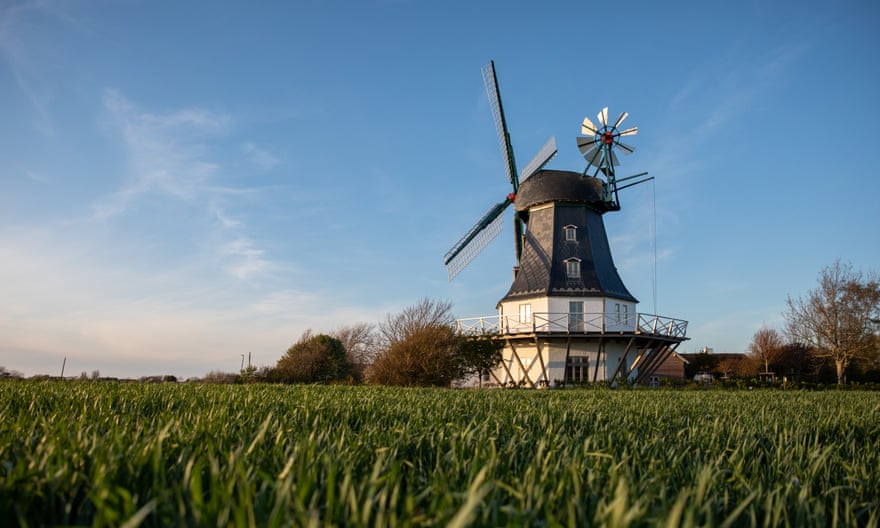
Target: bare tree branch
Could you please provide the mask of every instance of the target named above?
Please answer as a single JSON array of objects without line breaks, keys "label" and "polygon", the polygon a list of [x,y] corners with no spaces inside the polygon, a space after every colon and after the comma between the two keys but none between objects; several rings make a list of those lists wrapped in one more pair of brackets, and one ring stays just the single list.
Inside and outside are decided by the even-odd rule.
[{"label": "bare tree branch", "polygon": [[770,365],[780,359],[784,351],[782,338],[777,330],[765,327],[763,327],[755,333],[749,346],[749,352],[755,360],[763,364],[764,368],[763,373],[770,373]]},{"label": "bare tree branch", "polygon": [[872,352],[877,345],[877,339],[872,321],[880,315],[880,281],[876,274],[864,275],[853,270],[852,265],[838,262],[821,270],[817,288],[811,291],[803,298],[787,298],[787,310],[784,314],[787,320],[787,333],[793,341],[809,345],[814,348],[816,357],[829,358],[835,362],[839,385],[846,382],[846,369],[854,358],[862,357]]},{"label": "bare tree branch", "polygon": [[445,301],[440,301],[424,298],[417,303],[406,308],[397,315],[388,315],[386,319],[380,323],[378,329],[381,348],[388,349],[394,344],[404,340],[421,330],[438,326],[452,326],[454,322],[451,302]]}]

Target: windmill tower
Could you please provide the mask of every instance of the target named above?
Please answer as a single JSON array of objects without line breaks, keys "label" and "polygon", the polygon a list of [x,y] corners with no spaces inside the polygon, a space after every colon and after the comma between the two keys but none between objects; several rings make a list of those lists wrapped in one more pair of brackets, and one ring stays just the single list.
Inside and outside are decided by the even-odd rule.
[{"label": "windmill tower", "polygon": [[598,126],[585,117],[577,143],[588,164],[583,172],[543,169],[556,152],[555,139],[551,138],[522,172],[518,174],[500,96],[493,62],[482,70],[512,192],[488,211],[443,258],[452,281],[501,230],[504,210],[514,204],[515,257],[514,278],[510,289],[497,304],[498,315],[457,321],[459,330],[466,333],[495,333],[504,341],[503,362],[484,376],[488,385],[542,387],[619,380],[646,385],[656,370],[686,338],[687,321],[637,312],[637,299],[627,290],[614,265],[602,217],[606,212],[620,210],[618,191],[650,179],[645,172],[618,180],[614,172],[619,163],[616,150],[626,155],[636,150],[619,139],[637,134],[638,128],[620,129],[628,114],[624,111],[613,123],[609,121],[607,107],[597,114]]}]

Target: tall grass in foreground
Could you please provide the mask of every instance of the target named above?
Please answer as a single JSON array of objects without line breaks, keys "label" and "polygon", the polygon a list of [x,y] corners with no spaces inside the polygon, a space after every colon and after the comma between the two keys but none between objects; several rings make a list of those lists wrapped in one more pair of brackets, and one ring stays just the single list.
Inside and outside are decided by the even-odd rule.
[{"label": "tall grass in foreground", "polygon": [[578,390],[560,391],[464,391],[345,387],[162,385],[0,382],[0,518],[17,525],[272,526],[307,525],[397,526],[428,525],[607,526],[879,525],[880,517],[880,392],[715,392]]}]

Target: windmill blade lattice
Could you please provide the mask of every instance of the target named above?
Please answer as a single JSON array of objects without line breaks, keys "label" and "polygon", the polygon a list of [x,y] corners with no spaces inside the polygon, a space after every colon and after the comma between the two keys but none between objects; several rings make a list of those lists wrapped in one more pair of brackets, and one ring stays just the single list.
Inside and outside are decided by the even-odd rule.
[{"label": "windmill blade lattice", "polygon": [[[500,93],[493,61],[481,69],[489,101],[501,151],[504,159],[505,170],[513,190],[506,197],[504,201],[496,204],[448,251],[444,258],[450,281],[468,264],[500,233],[504,211],[514,202],[520,183],[539,170],[554,157],[557,152],[555,138],[551,137],[531,162],[526,166],[521,175],[517,171],[514,155],[501,101]],[[522,218],[514,213],[514,236],[517,266],[521,257],[524,226]]]},{"label": "windmill blade lattice", "polygon": [[520,176],[520,183],[542,168],[545,165],[556,155],[557,151],[555,137],[550,137],[549,139],[538,153],[523,170]]},{"label": "windmill blade lattice", "polygon": [[518,186],[517,171],[514,157],[500,96],[494,65],[494,61],[489,61],[491,62],[480,70],[482,74],[499,143],[505,163],[505,168],[509,181],[514,186],[514,193]]},{"label": "windmill blade lattice", "polygon": [[447,253],[444,257],[444,263],[447,267],[448,280],[452,281],[488,244],[498,236],[502,229],[504,217],[502,213],[511,202],[507,201],[497,204],[478,221]]}]

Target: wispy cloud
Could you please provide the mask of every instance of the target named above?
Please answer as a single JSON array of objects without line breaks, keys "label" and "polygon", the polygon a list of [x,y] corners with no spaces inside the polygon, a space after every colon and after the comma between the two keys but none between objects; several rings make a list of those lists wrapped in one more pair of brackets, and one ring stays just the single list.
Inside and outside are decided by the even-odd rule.
[{"label": "wispy cloud", "polygon": [[[152,197],[174,200],[202,216],[212,217],[216,220],[213,232],[204,234],[204,239],[214,246],[207,251],[214,254],[228,274],[240,280],[252,280],[273,269],[273,264],[262,249],[246,236],[246,222],[243,217],[230,214],[226,207],[230,197],[258,193],[258,188],[222,186],[223,167],[211,154],[230,132],[232,120],[229,116],[195,107],[189,107],[160,113],[143,110],[117,91],[107,90],[103,99],[111,130],[119,135],[125,149],[127,161],[126,182],[118,190],[96,202],[93,207],[93,220],[108,221],[132,211],[143,201]],[[255,152],[264,154],[268,163],[268,154],[254,147]]]},{"label": "wispy cloud", "polygon": [[210,206],[211,211],[220,223],[221,226],[226,229],[238,228],[243,226],[243,222],[228,216],[226,212],[216,203],[212,203]]},{"label": "wispy cloud", "polygon": [[50,70],[57,69],[58,65],[66,62],[63,57],[65,51],[48,43],[45,31],[40,31],[44,21],[50,19],[62,22],[64,28],[83,29],[81,24],[69,11],[71,2],[44,0],[27,0],[20,2],[11,2],[5,5],[0,5],[0,59],[6,63],[17,85],[37,114],[36,128],[50,135],[54,133],[54,126],[50,110],[57,88],[51,80]]},{"label": "wispy cloud", "polygon": [[313,293],[293,290],[282,290],[269,293],[251,304],[250,309],[259,314],[271,315],[296,313],[304,306],[312,306],[321,301],[320,296]]},{"label": "wispy cloud", "polygon": [[[653,258],[645,248],[639,255],[632,247],[647,248],[649,221],[658,230],[661,238],[672,238],[682,225],[680,214],[692,204],[693,197],[689,190],[695,178],[705,179],[706,173],[716,170],[714,166],[736,153],[741,146],[733,147],[729,141],[739,141],[748,123],[756,123],[759,118],[755,109],[768,92],[774,90],[793,63],[808,50],[802,42],[787,42],[756,56],[745,56],[736,44],[709,64],[699,64],[684,74],[678,90],[669,98],[663,115],[665,132],[655,144],[647,149],[647,157],[643,160],[664,190],[676,189],[675,193],[663,192],[645,207],[646,211],[656,210],[656,222],[630,211],[626,231],[630,238],[639,242],[633,246],[626,237],[616,236],[613,241],[623,267],[635,266],[640,260],[643,266]],[[658,248],[658,260],[674,259],[679,249],[674,247]],[[627,191],[628,202],[636,191]]]},{"label": "wispy cloud", "polygon": [[240,279],[249,279],[270,269],[271,265],[270,261],[264,258],[264,251],[254,247],[252,241],[244,237],[240,237],[224,245],[222,252],[225,257],[232,263],[226,268],[232,275]]},{"label": "wispy cloud", "polygon": [[40,61],[36,58],[37,53],[33,45],[28,43],[26,39],[30,25],[29,20],[34,14],[40,12],[38,8],[43,2],[25,2],[0,7],[0,56],[7,65],[20,90],[30,102],[37,113],[41,128],[46,132],[51,132],[51,122],[48,111],[48,106],[52,96],[52,90],[46,83],[41,80],[37,66]]},{"label": "wispy cloud", "polygon": [[38,183],[46,183],[50,180],[46,177],[41,174],[31,170],[25,170],[25,175],[28,179]]},{"label": "wispy cloud", "polygon": [[256,146],[254,143],[249,142],[244,144],[243,150],[249,157],[252,162],[259,167],[266,170],[270,170],[277,166],[281,163],[281,160],[262,148]]},{"label": "wispy cloud", "polygon": [[727,128],[740,127],[750,123],[758,123],[761,117],[756,110],[762,99],[782,81],[794,62],[804,56],[809,47],[801,41],[790,41],[765,50],[762,54],[743,53],[743,43],[734,44],[722,54],[680,73],[681,83],[668,99],[663,115],[665,132],[656,145],[647,151],[660,153],[648,161],[654,173],[665,173],[683,178],[706,169],[695,160],[707,157],[697,155],[704,152],[707,144],[717,143],[717,139]]},{"label": "wispy cloud", "polygon": [[211,193],[209,180],[219,166],[206,157],[207,146],[201,141],[206,137],[223,134],[231,122],[227,116],[214,114],[204,110],[189,108],[165,114],[157,114],[142,112],[118,92],[109,89],[104,96],[104,106],[110,114],[114,128],[119,131],[127,151],[130,172],[129,183],[109,198],[97,204],[94,209],[96,218],[108,218],[124,212],[140,195],[153,192],[165,194],[179,199],[190,200],[204,197],[205,193]]}]

